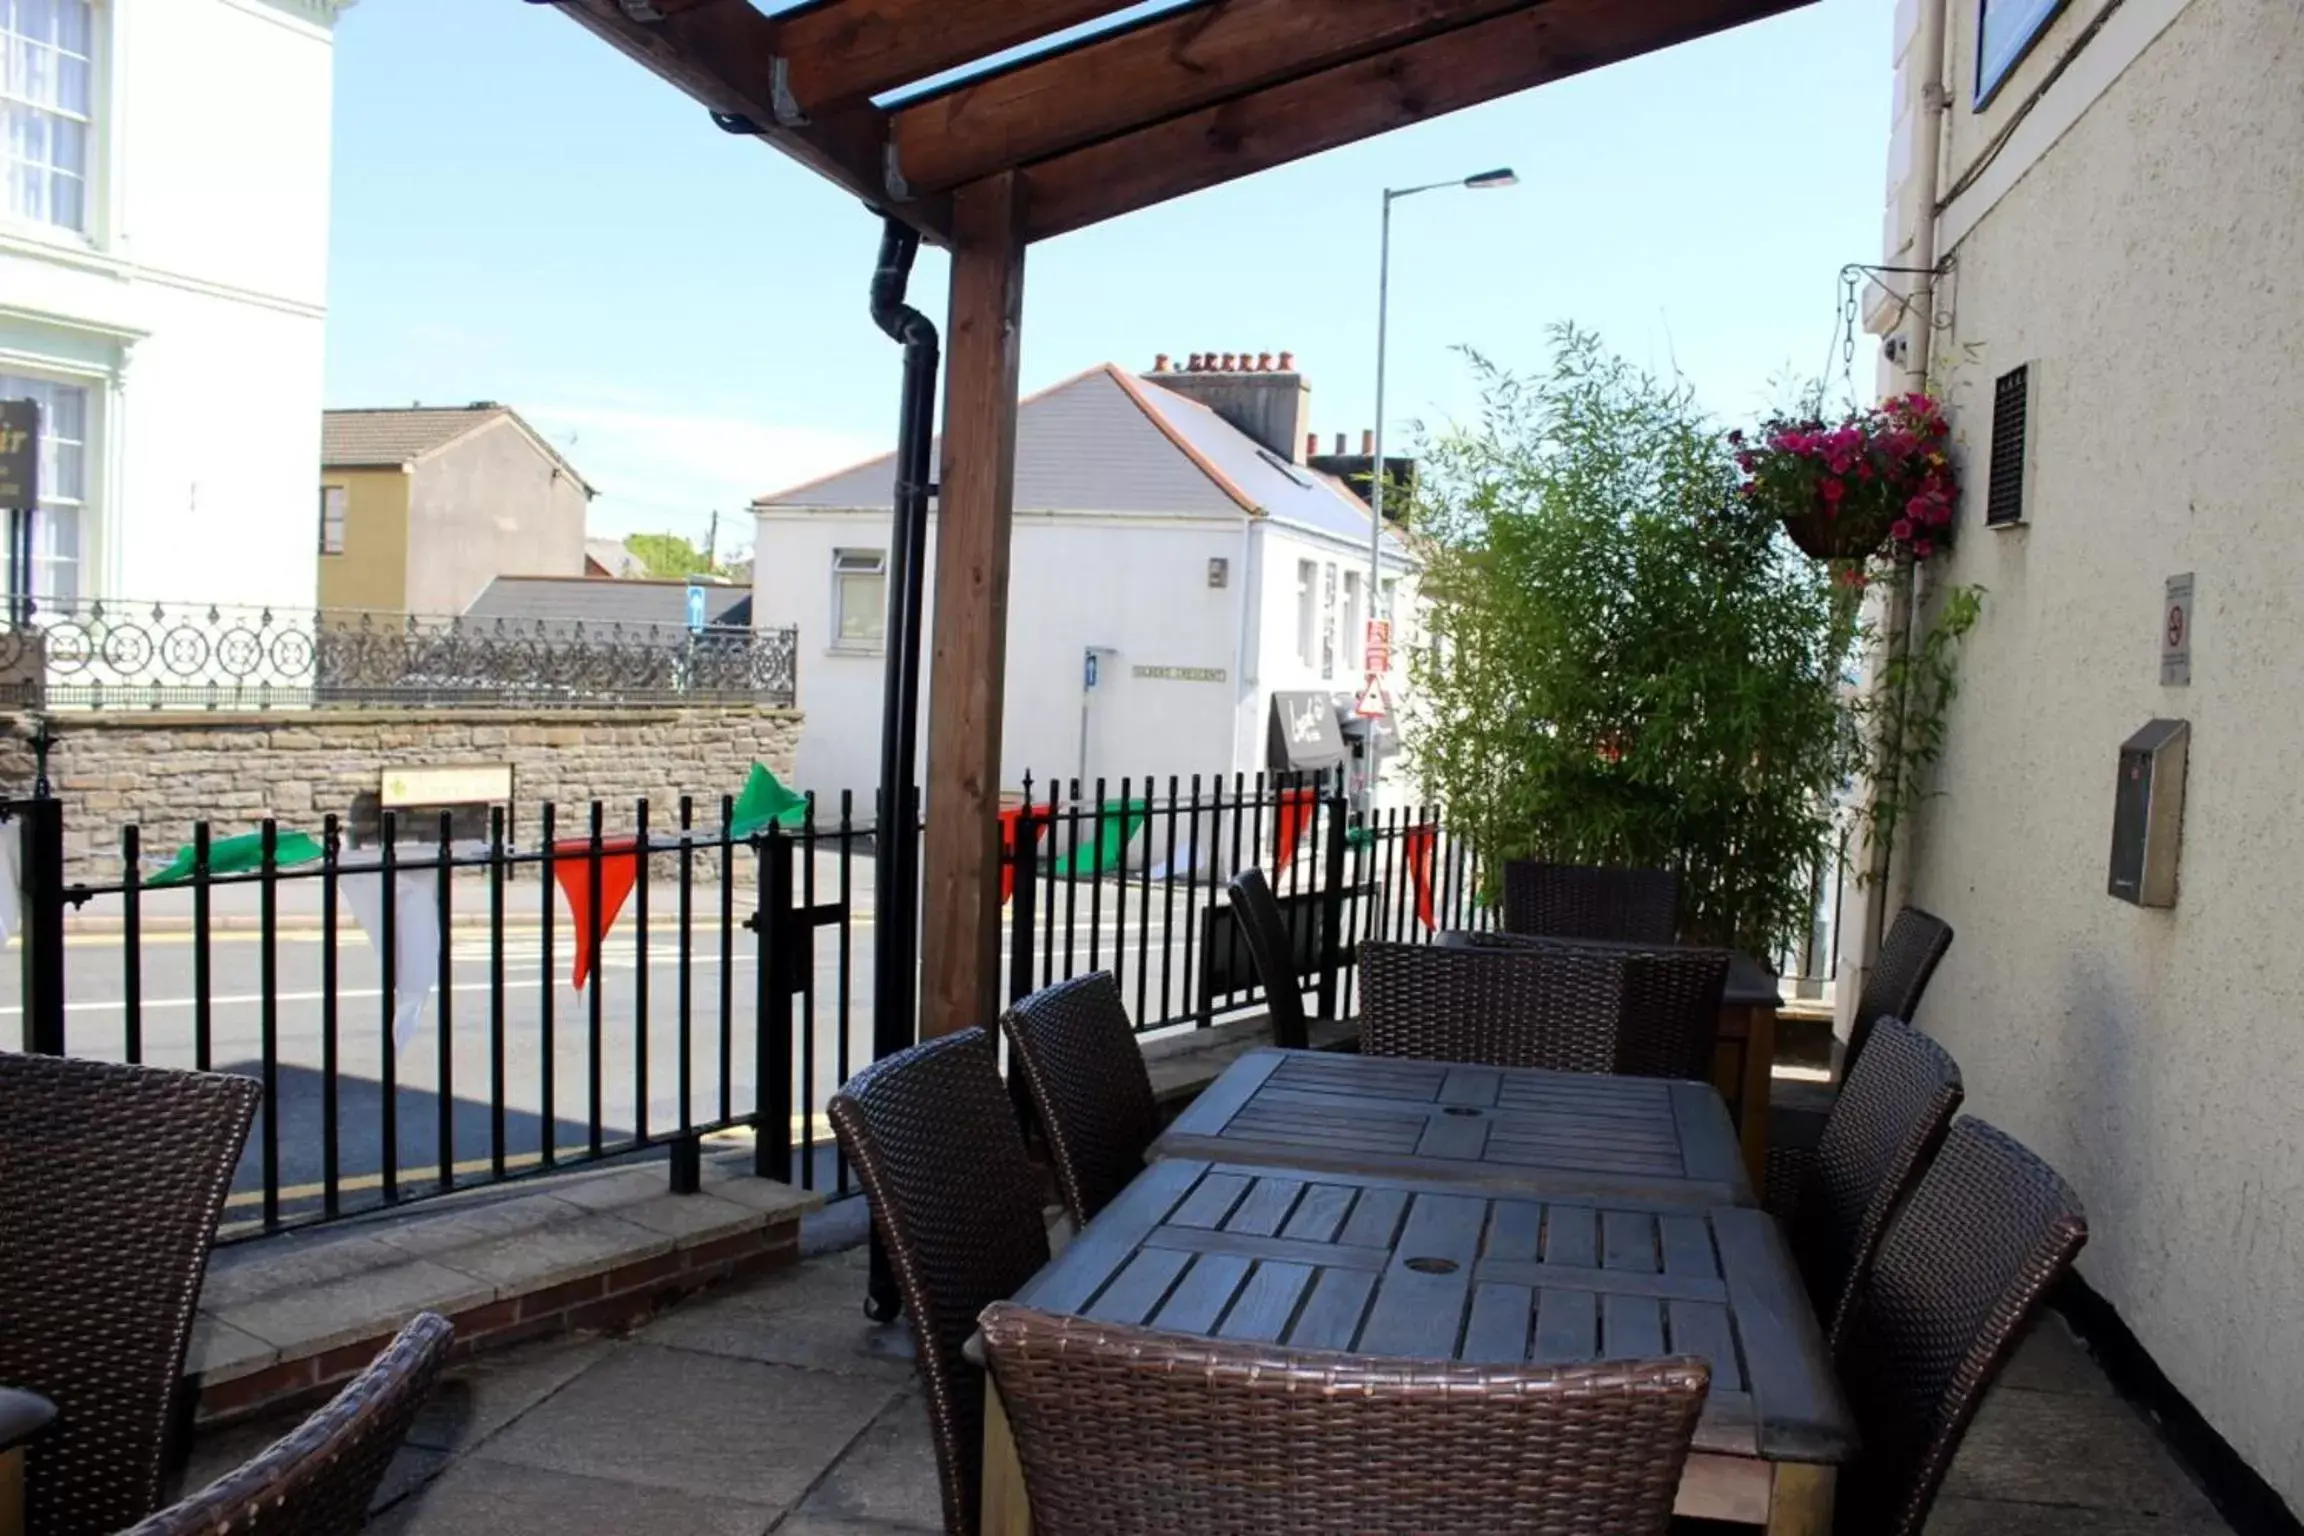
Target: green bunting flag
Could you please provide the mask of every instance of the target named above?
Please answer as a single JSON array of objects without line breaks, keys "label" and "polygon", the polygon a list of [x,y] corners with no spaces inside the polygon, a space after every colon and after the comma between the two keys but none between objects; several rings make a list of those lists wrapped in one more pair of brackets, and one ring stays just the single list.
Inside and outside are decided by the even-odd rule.
[{"label": "green bunting flag", "polygon": [[729,834],[732,839],[745,839],[763,830],[771,823],[785,830],[797,830],[805,824],[808,803],[806,797],[787,788],[764,766],[755,761],[743,789],[733,805]]},{"label": "green bunting flag", "polygon": [[1092,845],[1084,842],[1075,848],[1063,869],[1073,875],[1101,875],[1120,865],[1126,848],[1148,817],[1148,801],[1132,800],[1126,802],[1106,801],[1102,808],[1100,831]]},{"label": "green bunting flag", "polygon": [[[207,871],[214,876],[254,873],[262,867],[262,833],[252,832],[210,842]],[[322,859],[324,850],[316,839],[303,832],[281,831],[276,834],[275,866],[283,868]],[[192,879],[197,856],[193,844],[179,848],[168,866],[144,882],[149,888],[179,883]]]}]

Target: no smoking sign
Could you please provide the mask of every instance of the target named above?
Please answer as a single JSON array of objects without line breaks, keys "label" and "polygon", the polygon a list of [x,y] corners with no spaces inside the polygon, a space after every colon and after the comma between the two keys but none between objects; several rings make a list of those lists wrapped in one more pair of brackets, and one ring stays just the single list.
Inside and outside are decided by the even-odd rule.
[{"label": "no smoking sign", "polygon": [[2194,574],[2187,573],[2167,578],[2162,614],[2160,682],[2165,686],[2186,686],[2191,680],[2191,651],[2194,587]]}]

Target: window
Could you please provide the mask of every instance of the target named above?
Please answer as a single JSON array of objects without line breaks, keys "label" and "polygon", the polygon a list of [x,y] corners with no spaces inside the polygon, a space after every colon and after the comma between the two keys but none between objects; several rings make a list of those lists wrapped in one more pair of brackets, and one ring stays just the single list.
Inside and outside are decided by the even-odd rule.
[{"label": "window", "polygon": [[1989,527],[2022,523],[2025,515],[2025,485],[2028,450],[2029,367],[2019,367],[2001,377],[1995,384],[1985,522]]},{"label": "window", "polygon": [[861,651],[878,650],[884,645],[887,591],[885,550],[844,548],[833,551],[833,647]]},{"label": "window", "polygon": [[92,124],[92,8],[90,0],[0,0],[0,164],[5,170],[7,215],[85,233]]},{"label": "window", "polygon": [[1337,643],[1336,623],[1337,569],[1332,562],[1323,566],[1321,601],[1321,621],[1320,674],[1323,681],[1334,678]]},{"label": "window", "polygon": [[1347,571],[1343,576],[1342,613],[1340,623],[1341,648],[1347,672],[1361,670],[1354,657],[1364,656],[1364,633],[1360,597],[1363,579],[1359,572]]},{"label": "window", "polygon": [[86,473],[89,430],[89,391],[84,387],[0,373],[0,398],[29,398],[38,403],[40,418],[39,506],[34,519],[32,596],[69,603],[80,595],[79,573],[87,492]]},{"label": "window", "polygon": [[348,488],[340,486],[324,486],[320,493],[319,552],[324,555],[344,554],[348,495]]},{"label": "window", "polygon": [[2006,79],[2061,8],[2065,0],[1978,0],[1978,56],[1974,108],[1979,111],[1988,105]]},{"label": "window", "polygon": [[1315,562],[1299,561],[1297,567],[1296,651],[1301,664],[1309,668],[1317,663],[1317,568]]}]

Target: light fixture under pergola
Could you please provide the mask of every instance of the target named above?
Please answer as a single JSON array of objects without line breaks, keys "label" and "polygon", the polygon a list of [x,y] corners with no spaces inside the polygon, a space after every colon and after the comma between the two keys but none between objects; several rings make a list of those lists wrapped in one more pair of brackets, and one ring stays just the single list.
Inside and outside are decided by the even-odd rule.
[{"label": "light fixture under pergola", "polygon": [[938,515],[922,919],[922,1034],[991,1022],[1000,1004],[999,804],[1006,604],[1024,249],[1026,245],[1377,134],[1810,3],[1806,0],[1186,0],[1153,8],[1120,0],[815,0],[768,15],[748,0],[534,0],[555,6],[711,108],[723,128],[754,134],[953,254]]}]

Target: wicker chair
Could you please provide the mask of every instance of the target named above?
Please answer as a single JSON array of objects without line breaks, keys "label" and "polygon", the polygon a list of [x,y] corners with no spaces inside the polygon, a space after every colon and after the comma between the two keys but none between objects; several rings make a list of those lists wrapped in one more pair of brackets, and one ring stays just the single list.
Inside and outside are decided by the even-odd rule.
[{"label": "wicker chair", "polygon": [[1050,1257],[1036,1178],[998,1069],[996,1047],[988,1031],[971,1029],[920,1044],[859,1071],[829,1102],[829,1115],[841,1146],[859,1175],[916,1335],[948,1533],[965,1536],[979,1528],[984,1378],[961,1353],[986,1305],[1013,1295]]},{"label": "wicker chair", "polygon": [[1590,867],[1517,860],[1505,864],[1503,921],[1508,932],[1530,936],[1671,944],[1677,935],[1678,877],[1670,870]]},{"label": "wicker chair", "polygon": [[1887,1016],[1912,1024],[1930,978],[1954,940],[1952,926],[1918,908],[1906,907],[1900,911],[1888,929],[1858,1000],[1842,1065],[1843,1080],[1852,1071],[1877,1020]]},{"label": "wicker chair", "polygon": [[0,1314],[0,1383],[37,1393],[57,1406],[56,1426],[28,1446],[24,1527],[31,1536],[95,1536],[129,1527],[161,1506],[173,1415],[196,1305],[224,1199],[261,1094],[253,1079],[43,1056],[0,1054]]},{"label": "wicker chair", "polygon": [[1494,932],[1469,931],[1447,933],[1440,941],[1451,948],[1580,951],[1622,964],[1623,984],[1615,1073],[1711,1082],[1721,1002],[1732,957],[1728,950],[1683,946],[1658,947],[1598,941],[1580,941]]},{"label": "wicker chair", "polygon": [[1302,974],[1296,969],[1296,952],[1292,933],[1261,869],[1253,867],[1243,870],[1229,882],[1228,891],[1235,922],[1266,993],[1274,1043],[1284,1048],[1308,1049],[1309,1033],[1303,1006]]},{"label": "wicker chair", "polygon": [[1160,1131],[1160,1117],[1144,1058],[1113,974],[1099,971],[1051,986],[1020,1001],[1000,1021],[1048,1140],[1062,1198],[1076,1226],[1083,1226],[1142,1170],[1144,1152]]},{"label": "wicker chair", "polygon": [[1264,1536],[1268,1533],[1607,1532],[1611,1536],[1659,1536],[1669,1529],[1672,1504],[1709,1383],[1709,1367],[1695,1358],[1578,1366],[1480,1366],[1384,1359],[1185,1337],[1064,1317],[1002,1303],[983,1315],[984,1344],[1012,1426],[1038,1536]]},{"label": "wicker chair", "polygon": [[454,1329],[444,1318],[426,1312],[408,1324],[389,1347],[331,1401],[267,1450],[202,1490],[135,1526],[126,1536],[349,1536],[361,1529],[379,1483],[445,1363]]},{"label": "wicker chair", "polygon": [[1870,1264],[1893,1211],[1925,1171],[1965,1094],[1958,1066],[1940,1045],[1898,1020],[1881,1019],[1861,1067],[1849,1077],[1830,1114],[1798,1199],[1789,1237],[1816,1309],[1835,1345],[1843,1335],[1856,1281]]},{"label": "wicker chair", "polygon": [[1624,994],[1623,954],[1585,946],[1475,947],[1364,942],[1359,952],[1363,1054],[1478,1064],[1607,1073],[1616,1067]]},{"label": "wicker chair", "polygon": [[2006,1134],[1971,1117],[1954,1125],[1933,1163],[1887,1230],[1870,1270],[1860,1278],[1839,1354],[1840,1375],[1856,1418],[1863,1451],[1840,1478],[1836,1530],[1850,1536],[1917,1536],[1979,1403],[2051,1286],[2064,1274],[2087,1237],[2086,1221],[2076,1196],[2052,1169]]}]

